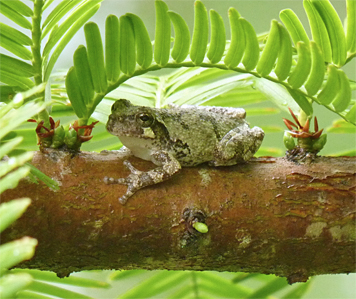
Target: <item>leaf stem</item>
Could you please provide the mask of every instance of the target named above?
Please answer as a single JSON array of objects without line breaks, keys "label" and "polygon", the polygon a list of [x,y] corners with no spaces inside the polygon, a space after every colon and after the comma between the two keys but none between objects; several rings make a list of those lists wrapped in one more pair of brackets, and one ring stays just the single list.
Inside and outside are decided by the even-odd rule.
[{"label": "leaf stem", "polygon": [[35,0],[34,3],[34,10],[32,20],[32,44],[31,48],[33,56],[32,61],[33,66],[35,71],[34,77],[35,83],[36,85],[40,85],[42,82],[42,68],[41,45],[41,22],[42,12],[43,0]]},{"label": "leaf stem", "polygon": [[[191,61],[187,60],[183,62],[178,63],[170,59],[167,64],[163,67],[158,65],[154,63],[149,67],[144,69],[137,67],[134,73],[129,76],[121,73],[117,81],[112,84],[108,85],[107,90],[103,93],[97,93],[94,99],[94,107],[109,93],[119,87],[122,83],[131,78],[137,76],[153,71],[170,68],[193,67],[198,67]],[[243,68],[236,67],[232,68],[227,67],[224,63],[212,64],[207,62],[203,62],[198,66],[205,68],[216,68],[224,70],[229,70],[233,72],[243,73],[250,74],[258,78],[262,77],[255,71],[248,71]],[[263,77],[263,78],[283,86],[286,88],[292,88],[288,83],[284,81],[280,81],[279,79],[269,75]],[[308,95],[305,91],[298,89],[292,89],[296,92],[306,97],[310,101],[314,102],[321,105],[316,96],[312,96]],[[326,108],[333,112],[334,112],[332,105],[322,105]],[[346,112],[338,113],[338,115],[345,119],[346,121],[350,121],[345,118]]]},{"label": "leaf stem", "polygon": [[[42,67],[41,44],[41,36],[42,32],[41,28],[42,14],[43,0],[34,0],[34,7],[32,19],[32,44],[31,48],[32,52],[32,63],[34,70],[34,81],[37,86],[43,83],[42,72]],[[44,120],[44,125],[47,126],[49,125],[49,115],[46,109],[45,109],[38,114],[38,120]],[[45,90],[40,95],[40,100],[44,102],[44,96]]]}]

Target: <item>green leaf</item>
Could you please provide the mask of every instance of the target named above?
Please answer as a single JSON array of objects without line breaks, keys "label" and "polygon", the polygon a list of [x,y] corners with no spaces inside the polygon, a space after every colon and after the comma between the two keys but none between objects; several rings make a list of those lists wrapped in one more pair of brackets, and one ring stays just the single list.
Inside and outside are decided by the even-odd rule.
[{"label": "green leaf", "polygon": [[135,71],[136,65],[136,57],[135,44],[134,31],[133,26],[130,20],[127,16],[121,16],[120,19],[120,67],[122,72],[128,76],[132,76]]},{"label": "green leaf", "polygon": [[247,288],[239,285],[238,284],[234,284],[230,281],[219,276],[215,273],[206,271],[202,272],[194,273],[198,279],[199,290],[205,291],[212,295],[216,295],[220,297],[231,298],[246,298],[249,292]]},{"label": "green leaf", "polygon": [[256,69],[257,72],[263,77],[267,76],[272,70],[272,68],[273,68],[279,52],[280,44],[280,38],[278,22],[276,20],[272,20],[271,25],[271,27],[265,47],[258,62]]},{"label": "green leaf", "polygon": [[166,298],[171,299],[177,299],[188,298],[192,298],[194,297],[189,297],[190,294],[191,296],[194,290],[195,292],[196,288],[195,287],[193,291],[193,288],[191,285],[183,285],[185,286],[181,286],[177,291],[172,293],[169,297]]},{"label": "green leaf", "polygon": [[18,292],[16,296],[17,299],[53,299],[53,297],[41,295],[38,293],[32,292],[30,291],[25,290]]},{"label": "green leaf", "polygon": [[331,46],[327,30],[324,23],[319,14],[315,8],[312,4],[310,0],[304,0],[303,3],[304,8],[307,14],[312,34],[313,39],[320,48],[323,56],[323,61],[330,63],[332,60],[332,55]]},{"label": "green leaf", "polygon": [[114,15],[109,15],[106,20],[105,27],[105,64],[107,79],[110,82],[114,82],[118,80],[120,73],[120,38],[119,19]]},{"label": "green leaf", "polygon": [[346,119],[351,122],[351,123],[356,124],[356,102],[352,107],[347,113],[345,116],[345,120]]},{"label": "green leaf", "polygon": [[74,66],[78,84],[81,93],[81,97],[86,105],[88,107],[92,106],[92,102],[94,97],[94,88],[93,81],[86,48],[82,45],[77,48],[73,56]]},{"label": "green leaf", "polygon": [[0,13],[7,17],[14,22],[20,26],[26,29],[32,29],[32,26],[30,22],[22,15],[17,11],[11,8],[11,2],[13,1],[6,1],[1,0],[0,3]]},{"label": "green leaf", "polygon": [[17,75],[13,74],[10,73],[6,71],[0,70],[0,81],[6,84],[14,86],[18,86],[21,90],[26,90],[32,88],[34,85],[33,81],[30,79],[25,77],[21,77]]},{"label": "green leaf", "polygon": [[160,66],[164,66],[168,63],[170,51],[170,42],[171,32],[170,19],[168,15],[168,7],[166,3],[160,0],[156,0],[155,3],[156,15],[155,36],[154,55],[154,59],[156,63]]},{"label": "green leaf", "polygon": [[[9,104],[3,108],[0,108],[0,139],[7,135],[8,133],[12,131],[31,116],[38,113],[43,110],[45,106],[41,103],[30,102],[22,106],[18,109],[10,110],[14,105],[12,101],[12,105]],[[20,93],[21,97],[24,97],[21,95]]]},{"label": "green leaf", "polygon": [[236,9],[230,7],[228,13],[230,25],[231,37],[231,41],[226,55],[224,60],[224,64],[231,68],[235,68],[240,62],[244,53],[246,44],[245,40],[245,36],[242,25],[240,19],[239,21],[240,16]]},{"label": "green leaf", "polygon": [[255,78],[254,83],[255,81],[254,87],[255,87],[264,94],[273,102],[284,111],[288,112],[288,107],[296,114],[298,114],[300,109],[298,105],[290,94],[284,87],[280,85],[263,78]]},{"label": "green leaf", "polygon": [[332,102],[332,104],[334,107],[336,112],[341,112],[345,110],[349,106],[351,99],[352,93],[348,78],[346,74],[345,74],[343,70],[338,70],[339,85],[339,89],[338,92]]},{"label": "green leaf", "polygon": [[195,1],[194,14],[194,26],[191,46],[190,53],[190,58],[195,65],[199,65],[203,62],[205,55],[207,47],[208,39],[208,32],[209,28],[208,23],[208,16],[206,8],[200,0]]},{"label": "green leaf", "polygon": [[3,161],[0,161],[0,167],[1,165],[0,172],[0,177],[4,176],[5,174],[10,172],[12,170],[22,165],[33,157],[33,152],[26,152],[20,155],[11,157],[7,160]]},{"label": "green leaf", "polygon": [[120,271],[116,271],[111,274],[110,273],[109,279],[114,281],[121,280],[131,277],[137,276],[143,273],[147,273],[147,270],[118,270]]},{"label": "green leaf", "polygon": [[324,60],[318,44],[313,41],[310,41],[311,57],[311,70],[308,78],[304,85],[304,86],[308,93],[308,95],[312,96],[318,92],[323,82],[325,74],[325,69]]},{"label": "green leaf", "polygon": [[[61,53],[65,47],[79,29],[81,29],[84,24],[94,15],[99,8],[101,4],[96,4],[91,8],[87,10],[86,6],[80,6],[71,16],[71,25],[70,29],[66,30],[64,36],[59,34],[60,26],[54,35],[51,39],[53,42],[47,50],[46,54],[42,53],[45,61],[48,57],[50,51],[56,44],[57,46],[53,52],[49,61],[45,68],[44,77],[44,81],[47,81],[58,58]],[[103,0],[90,0],[87,6],[90,7],[97,2],[101,2]],[[63,26],[65,22],[69,22],[69,18],[60,25]],[[59,39],[61,41],[57,44]],[[55,37],[58,40],[54,40]]]},{"label": "green leaf", "polygon": [[258,40],[254,29],[250,23],[243,18],[238,19],[240,20],[245,36],[246,46],[242,62],[245,67],[247,71],[249,71],[253,70],[256,66],[258,62],[260,53]]},{"label": "green leaf", "polygon": [[18,199],[3,203],[0,206],[0,220],[1,218],[0,227],[0,232],[4,231],[6,228],[22,215],[29,205],[30,205],[31,201],[29,198],[21,198],[23,199]]},{"label": "green leaf", "polygon": [[189,28],[184,19],[178,14],[172,11],[168,11],[168,14],[173,24],[175,34],[174,45],[171,54],[172,58],[178,63],[179,63],[185,60],[189,53],[190,39],[190,35]]},{"label": "green leaf", "polygon": [[286,9],[281,11],[279,16],[281,20],[287,29],[295,45],[300,41],[304,41],[305,45],[309,46],[309,39],[302,24],[299,19],[297,15],[290,9]]},{"label": "green leaf", "polygon": [[67,289],[55,286],[51,284],[45,283],[39,281],[35,281],[26,289],[33,292],[36,292],[42,294],[48,294],[55,297],[62,298],[91,299],[92,297],[87,296],[77,292],[71,291]]},{"label": "green leaf", "polygon": [[18,274],[16,275],[7,275],[3,277],[0,278],[0,298],[4,299],[7,298],[18,298],[17,293],[21,290],[25,288],[32,282],[32,278],[30,275],[26,274]]},{"label": "green leaf", "polygon": [[302,283],[297,286],[294,288],[289,292],[281,297],[281,299],[298,299],[302,298],[305,293],[307,292],[310,287],[310,282],[305,282],[307,283]]},{"label": "green leaf", "polygon": [[127,292],[121,295],[120,298],[124,299],[125,298],[142,298],[142,293],[146,298],[151,297],[156,297],[161,293],[170,289],[174,286],[177,286],[188,278],[184,272],[178,271],[155,271],[154,275],[142,282],[138,285]]},{"label": "green leaf", "polygon": [[356,1],[352,0],[346,0],[347,21],[346,32],[346,36],[347,50],[352,53],[356,51],[356,16],[355,18],[356,12]]},{"label": "green leaf", "polygon": [[89,117],[86,105],[81,93],[78,80],[76,75],[76,71],[74,67],[71,67],[68,72],[66,78],[65,83],[69,100],[70,100],[73,108],[78,118],[87,118]]},{"label": "green leaf", "polygon": [[[103,94],[106,92],[107,87],[106,70],[105,72],[104,56],[103,47],[100,33],[99,28],[97,24],[92,22],[88,22],[84,27],[84,29],[87,46],[88,59],[92,77],[92,80],[94,87],[95,92]],[[78,79],[79,82],[79,76]]]},{"label": "green leaf", "polygon": [[38,179],[45,183],[48,187],[55,191],[56,191],[60,190],[58,182],[52,179],[46,175],[38,169],[29,163],[26,163],[24,164],[30,168],[30,173]]},{"label": "green leaf", "polygon": [[25,17],[31,17],[33,16],[33,12],[32,9],[22,2],[18,0],[12,0],[10,1],[2,1],[0,2],[4,3],[14,11],[24,16]]},{"label": "green leaf", "polygon": [[14,28],[7,25],[3,23],[0,23],[0,29],[1,35],[6,37],[21,45],[30,46],[32,45],[32,40],[26,35]]},{"label": "green leaf", "polygon": [[306,97],[300,93],[292,89],[288,88],[287,88],[289,92],[293,98],[299,106],[305,113],[307,116],[311,116],[313,115],[313,111],[312,104],[308,101]]},{"label": "green leaf", "polygon": [[337,68],[333,65],[329,65],[327,71],[327,75],[328,75],[326,83],[319,94],[317,96],[317,100],[324,105],[328,105],[332,102],[339,90],[339,81],[338,72]]},{"label": "green leaf", "polygon": [[35,249],[37,245],[37,240],[29,237],[23,237],[21,239],[4,244],[0,246],[0,257],[1,271],[4,269],[8,269],[12,267],[25,260],[27,260],[33,257]]},{"label": "green leaf", "polygon": [[23,139],[23,137],[15,137],[15,138],[8,140],[10,141],[5,140],[1,140],[0,147],[0,160],[17,146],[20,144]]},{"label": "green leaf", "polygon": [[310,48],[303,42],[297,42],[296,48],[297,48],[298,57],[297,64],[289,76],[288,80],[287,80],[289,85],[294,89],[296,89],[300,88],[307,79],[311,69],[311,57]]},{"label": "green leaf", "polygon": [[136,55],[137,63],[144,69],[148,68],[151,65],[153,57],[153,53],[151,41],[147,30],[142,20],[137,16],[129,13],[125,15],[128,16],[131,21],[133,25],[135,39],[136,49]]},{"label": "green leaf", "polygon": [[57,43],[63,38],[64,34],[68,32],[69,28],[71,28],[79,19],[83,17],[84,14],[87,14],[87,12],[94,8],[97,4],[101,2],[103,0],[93,0],[89,1],[84,2],[78,7],[64,20],[62,24],[59,25],[58,29],[55,34],[51,37],[46,44],[42,55],[44,56],[48,56],[50,52]]},{"label": "green leaf", "polygon": [[206,83],[198,88],[196,88],[200,85],[193,85],[180,90],[172,94],[166,98],[165,102],[172,103],[179,105],[185,104],[196,105],[202,104],[207,101],[213,99],[218,96],[234,89],[245,85],[244,79],[250,76],[249,74],[239,74],[237,75],[228,77],[224,77],[220,79],[206,85]]},{"label": "green leaf", "polygon": [[258,289],[248,296],[246,298],[256,299],[257,298],[265,298],[274,293],[288,286],[288,284],[285,278],[282,278],[278,277],[276,278],[270,282],[269,282],[264,286]]},{"label": "green leaf", "polygon": [[280,24],[278,24],[280,40],[280,45],[277,62],[274,71],[280,81],[284,81],[288,76],[289,75],[292,64],[292,48],[291,39],[287,29]]},{"label": "green leaf", "polygon": [[173,74],[169,80],[170,84],[169,88],[167,88],[167,96],[184,88],[198,85],[202,83],[206,83],[210,80],[216,79],[220,77],[227,73],[219,69],[213,68],[202,68],[196,67],[198,68],[183,68],[173,73]]},{"label": "green leaf", "polygon": [[347,52],[346,45],[346,40],[343,28],[342,23],[337,13],[332,5],[329,1],[317,0],[311,0],[313,5],[318,12],[326,27],[330,40],[332,52],[332,57],[333,63],[337,65],[337,66],[341,66],[345,64]]},{"label": "green leaf", "polygon": [[0,46],[4,48],[15,55],[25,60],[31,60],[32,56],[32,54],[27,48],[20,44],[5,36],[1,34],[0,35]]},{"label": "green leaf", "polygon": [[27,176],[30,170],[28,167],[22,167],[8,174],[4,177],[0,179],[0,194],[6,190],[16,188],[20,180],[26,176]]},{"label": "green leaf", "polygon": [[222,17],[215,11],[210,9],[211,37],[209,47],[207,54],[208,59],[214,64],[219,62],[221,59],[224,53],[226,40],[225,28],[224,23]]},{"label": "green leaf", "polygon": [[46,0],[43,6],[42,7],[42,11],[44,11],[56,0]]},{"label": "green leaf", "polygon": [[33,76],[34,72],[33,66],[27,63],[22,61],[3,54],[0,54],[1,67],[3,71],[4,71],[23,77],[29,77]]},{"label": "green leaf", "polygon": [[14,269],[10,271],[17,274],[20,273],[27,274],[31,275],[35,280],[44,281],[54,283],[74,286],[78,287],[93,288],[109,288],[110,284],[109,283],[97,280],[79,277],[71,275],[70,277],[59,278],[54,272],[46,271],[31,269]]},{"label": "green leaf", "polygon": [[[52,31],[53,27],[58,24],[61,19],[73,8],[78,4],[84,1],[80,0],[73,0],[71,1],[61,1],[49,14],[43,23],[42,26],[43,31],[42,32],[41,39],[42,39],[51,31]],[[45,3],[46,4],[47,0]]]}]

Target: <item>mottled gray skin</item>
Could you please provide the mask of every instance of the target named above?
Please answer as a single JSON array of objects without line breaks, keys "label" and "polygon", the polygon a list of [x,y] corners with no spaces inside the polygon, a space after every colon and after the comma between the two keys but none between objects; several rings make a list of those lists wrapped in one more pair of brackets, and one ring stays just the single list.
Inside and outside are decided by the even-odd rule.
[{"label": "mottled gray skin", "polygon": [[116,183],[128,185],[127,193],[118,200],[124,205],[128,198],[141,188],[164,181],[179,171],[182,166],[186,167],[193,166],[206,162],[213,166],[225,166],[232,165],[249,160],[261,145],[264,135],[263,130],[258,127],[250,128],[245,119],[245,110],[240,108],[209,107],[195,106],[172,106],[167,109],[160,109],[133,105],[127,100],[122,99],[115,102],[112,108],[112,112],[107,123],[107,130],[112,134],[118,136],[123,145],[131,151],[134,156],[151,161],[159,167],[147,172],[142,172],[134,168],[128,161],[123,162],[133,172],[126,178],[115,179],[105,177],[105,183]]}]

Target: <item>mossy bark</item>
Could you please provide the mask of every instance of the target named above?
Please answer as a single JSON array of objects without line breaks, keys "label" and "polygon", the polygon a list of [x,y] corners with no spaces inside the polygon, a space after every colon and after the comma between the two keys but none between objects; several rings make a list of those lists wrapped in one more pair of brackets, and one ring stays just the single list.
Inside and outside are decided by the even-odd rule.
[{"label": "mossy bark", "polygon": [[[61,276],[84,269],[132,269],[139,268],[152,269],[237,271],[271,273],[287,277],[290,283],[307,280],[310,275],[355,272],[355,214],[356,158],[340,157],[318,157],[314,163],[307,165],[298,165],[283,158],[259,158],[242,165],[216,168],[205,166],[186,168],[166,182],[140,190],[123,207],[117,199],[126,192],[126,185],[104,185],[103,177],[126,177],[129,173],[122,163],[127,158],[119,153],[81,153],[74,156],[68,153],[53,150],[45,154],[37,152],[32,163],[46,174],[59,182],[61,190],[53,191],[42,183],[34,184],[27,180],[22,180],[17,188],[3,192],[1,200],[6,201],[22,197],[31,197],[32,204],[22,217],[1,235],[1,243],[27,235],[39,240],[35,257],[20,266],[55,271]],[[128,158],[139,170],[147,170],[155,166],[151,163],[132,157]],[[192,228],[194,220],[207,223],[209,231],[203,235]]]}]

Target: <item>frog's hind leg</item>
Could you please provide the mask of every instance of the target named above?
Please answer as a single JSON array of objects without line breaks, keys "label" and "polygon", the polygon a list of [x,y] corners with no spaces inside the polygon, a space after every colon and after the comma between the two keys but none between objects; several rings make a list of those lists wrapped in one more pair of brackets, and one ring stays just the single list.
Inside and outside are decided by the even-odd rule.
[{"label": "frog's hind leg", "polygon": [[241,127],[235,128],[229,131],[221,140],[218,144],[216,150],[214,154],[214,161],[211,161],[210,164],[216,166],[223,166],[234,165],[249,160],[253,156],[260,146],[262,142],[264,134],[263,130],[257,127],[250,129],[246,123],[246,127]]}]

